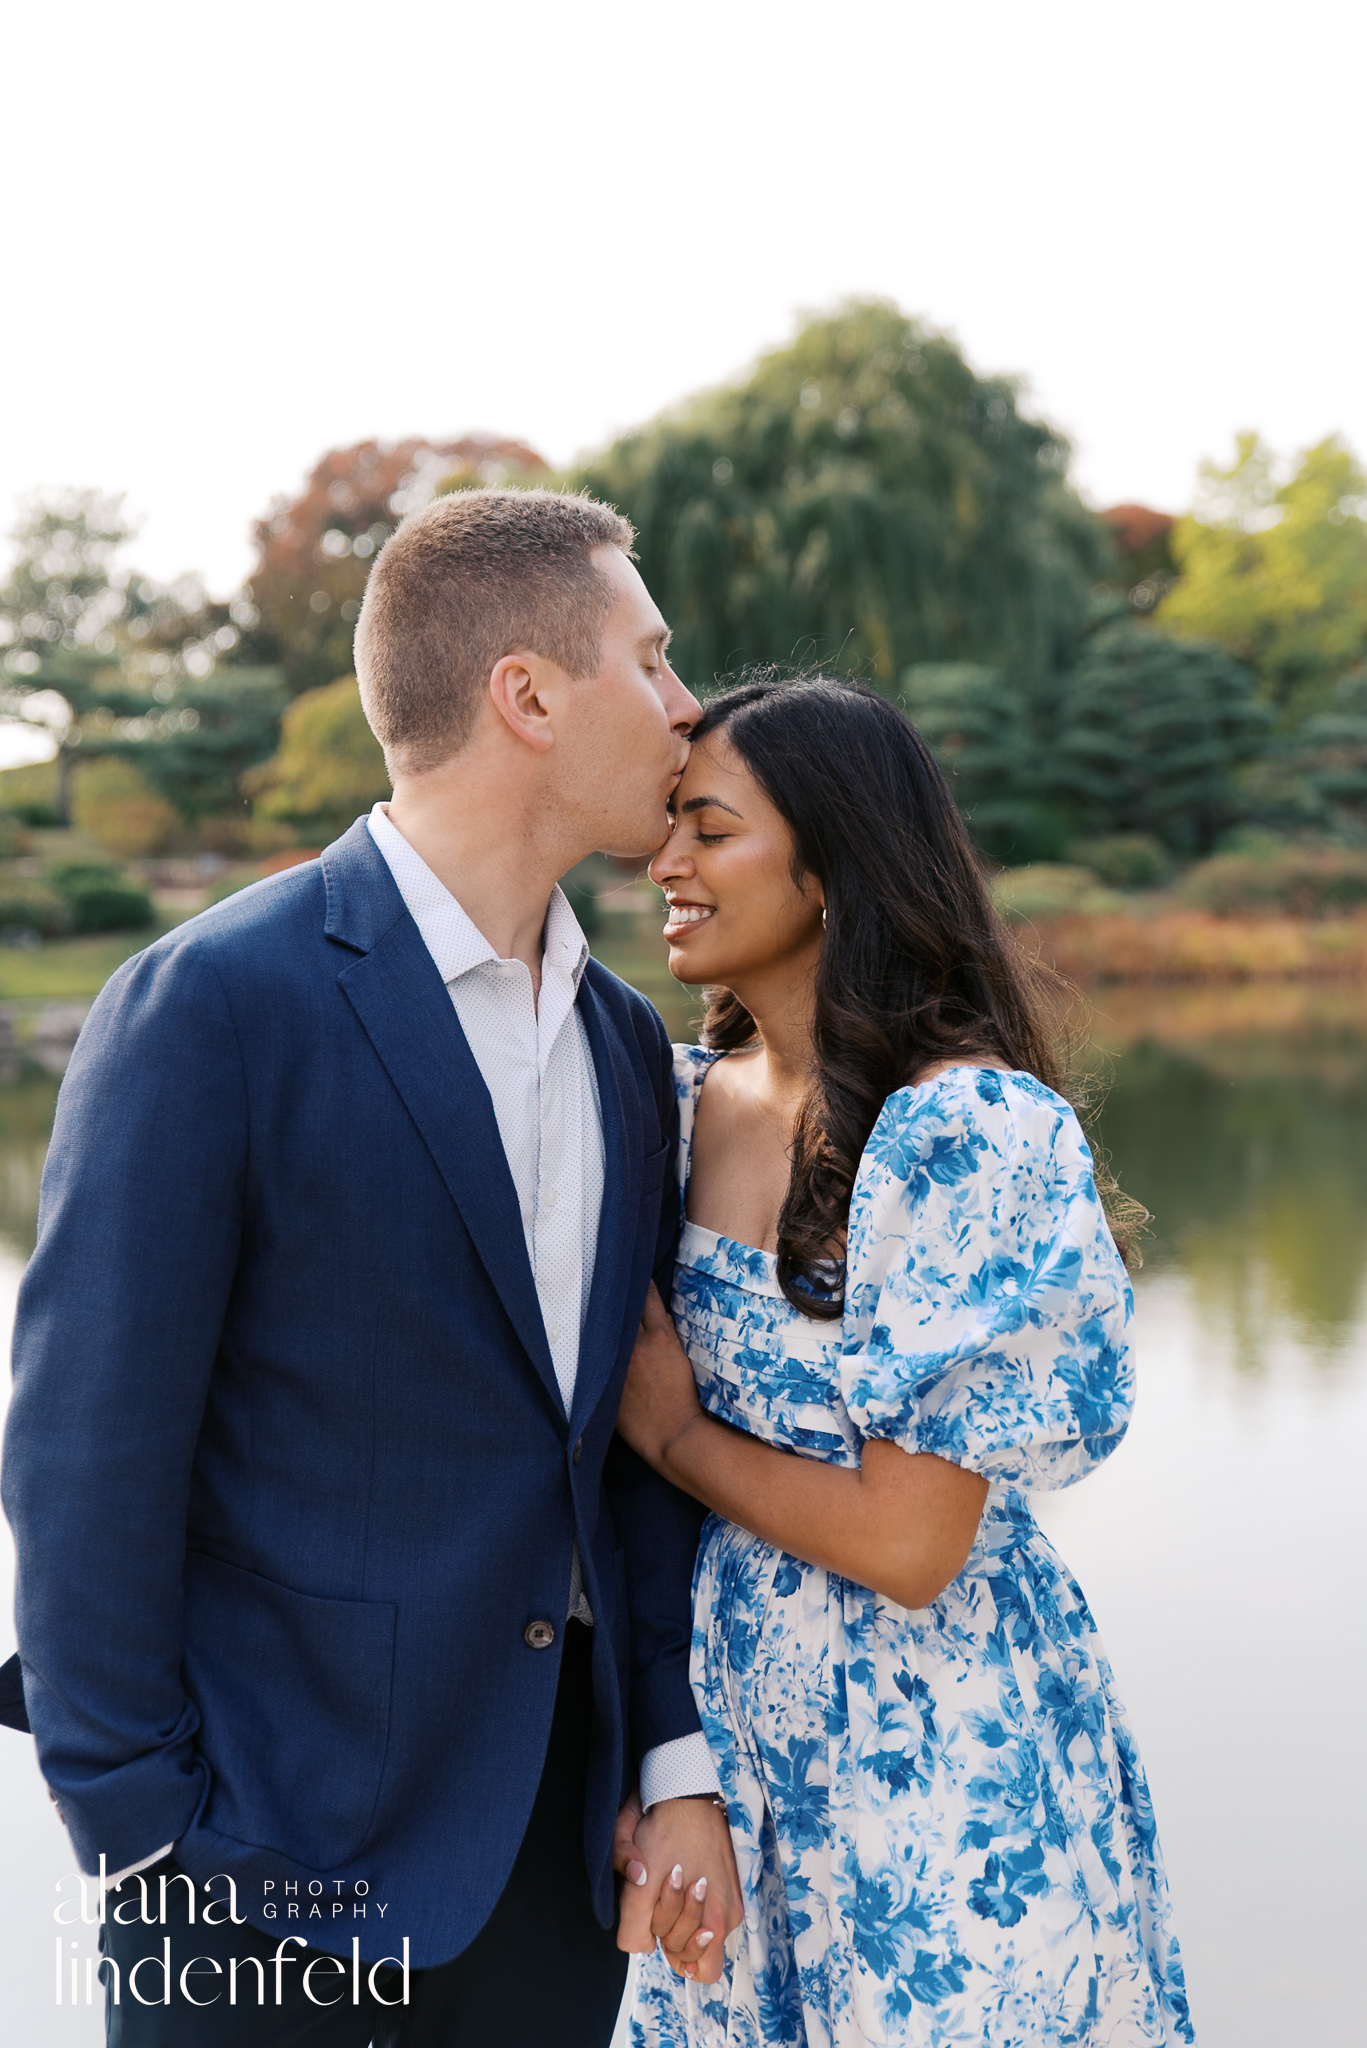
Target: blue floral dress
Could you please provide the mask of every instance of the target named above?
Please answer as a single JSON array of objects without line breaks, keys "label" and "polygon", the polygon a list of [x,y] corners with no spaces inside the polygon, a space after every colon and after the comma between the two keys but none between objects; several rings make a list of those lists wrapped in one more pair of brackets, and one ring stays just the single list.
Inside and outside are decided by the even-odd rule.
[{"label": "blue floral dress", "polygon": [[[705,1524],[695,1580],[692,1682],[727,1800],[746,1907],[717,1987],[677,1979],[658,1952],[640,1965],[630,2021],[631,2048],[881,2048],[885,2045],[1130,2048],[1194,2042],[1148,1788],[1083,1594],[1032,1519],[1028,1493],[1081,1479],[1119,1444],[1131,1413],[1130,1290],[1097,1199],[1087,1147],[1070,1106],[1029,1075],[960,1067],[889,1097],[866,1147],[851,1198],[844,1322],[808,1319],[781,1294],[773,1257],[689,1223],[681,1240],[672,1309],[709,1412],[801,1455],[853,1467],[869,1436],[946,1458],[990,1479],[980,1530],[965,1569],[932,1606],[918,1612],[777,1550],[715,1515]],[[695,1101],[713,1054],[677,1049],[685,1182]]]}]

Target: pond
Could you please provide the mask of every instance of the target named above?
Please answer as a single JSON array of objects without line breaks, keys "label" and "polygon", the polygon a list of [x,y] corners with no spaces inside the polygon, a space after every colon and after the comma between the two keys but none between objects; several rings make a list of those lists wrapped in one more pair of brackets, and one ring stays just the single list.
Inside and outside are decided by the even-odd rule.
[{"label": "pond", "polygon": [[[1136,1291],[1140,1405],[1128,1439],[1108,1465],[1081,1486],[1041,1502],[1041,1517],[1088,1594],[1127,1698],[1152,1781],[1202,2048],[1356,2048],[1364,2036],[1357,1985],[1357,1880],[1367,1801],[1357,1739],[1367,1678],[1367,1493],[1360,1474],[1367,1443],[1367,1007],[1355,992],[1277,988],[1098,1001],[1092,1039],[1112,1079],[1099,1131],[1120,1178],[1155,1214]],[[0,1784],[7,1849],[0,1877],[0,1973],[14,2035],[36,2048],[101,2039],[95,2011],[54,2007],[52,1888],[72,1866],[24,1741],[0,1731]],[[34,1072],[0,1090],[0,1309],[7,1316],[32,1235],[37,1186],[56,1082]],[[13,1644],[5,1584],[0,1656]]]}]

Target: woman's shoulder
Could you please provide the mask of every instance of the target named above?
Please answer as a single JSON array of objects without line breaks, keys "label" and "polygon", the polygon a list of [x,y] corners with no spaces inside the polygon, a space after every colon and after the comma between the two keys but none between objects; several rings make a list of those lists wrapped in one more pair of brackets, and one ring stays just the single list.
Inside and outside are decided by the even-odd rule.
[{"label": "woman's shoulder", "polygon": [[1062,1096],[1028,1072],[964,1064],[946,1067],[926,1080],[896,1091],[887,1098],[865,1148],[865,1160],[904,1180],[923,1173],[940,1182],[965,1178],[997,1159],[1015,1159],[1022,1154],[1053,1158],[1061,1145],[1089,1162],[1090,1156],[1073,1108]]},{"label": "woman's shoulder", "polygon": [[695,1044],[675,1043],[672,1048],[675,1095],[681,1103],[692,1101],[709,1067],[719,1055],[714,1051]]}]

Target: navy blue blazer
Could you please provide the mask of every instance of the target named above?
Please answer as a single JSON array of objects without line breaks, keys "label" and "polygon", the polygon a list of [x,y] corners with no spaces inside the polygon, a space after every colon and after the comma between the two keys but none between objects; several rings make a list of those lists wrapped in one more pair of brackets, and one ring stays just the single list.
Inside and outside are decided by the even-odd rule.
[{"label": "navy blue blazer", "polygon": [[[538,1783],[553,1708],[575,1537],[592,1606],[595,1721],[583,1839],[596,1909],[605,1925],[614,1907],[609,1845],[616,1807],[643,1751],[699,1727],[688,1681],[691,1574],[701,1513],[613,1439],[620,1389],[652,1268],[666,1285],[679,1219],[671,1165],[678,1132],[666,1033],[650,1004],[592,961],[578,993],[601,1095],[606,1160],[601,1226],[572,1414],[564,1415],[493,1107],[441,979],[362,820],[319,859],[249,889],[166,936],[119,970],[92,1009],[61,1092],[42,1193],[38,1245],[20,1292],[4,1496],[18,1545],[18,1629],[27,1704],[41,1759],[84,1868],[118,1869],[172,1840],[193,1877],[230,1873],[249,1919],[346,1954],[396,1955],[406,1933],[415,1968],[450,1959],[478,1933],[509,1875]],[[327,1900],[369,1896],[367,1915],[271,1923],[261,1905],[321,1878]]]}]

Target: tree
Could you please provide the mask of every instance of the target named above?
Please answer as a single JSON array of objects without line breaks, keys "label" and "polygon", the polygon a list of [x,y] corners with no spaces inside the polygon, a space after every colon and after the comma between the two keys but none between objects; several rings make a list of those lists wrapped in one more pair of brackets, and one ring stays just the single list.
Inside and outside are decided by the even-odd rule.
[{"label": "tree", "polygon": [[444,444],[413,438],[391,445],[371,440],[325,454],[315,466],[302,493],[293,501],[280,497],[253,529],[258,558],[233,613],[244,635],[244,658],[280,667],[291,694],[323,686],[351,668],[353,632],[371,561],[405,514],[426,502],[438,489],[458,484],[540,480],[547,473],[543,459],[523,443],[489,436],[468,436]]},{"label": "tree", "polygon": [[1022,414],[1012,381],[977,377],[953,342],[882,302],[854,302],[805,326],[790,345],[765,357],[742,382],[704,395],[621,440],[578,471],[572,481],[617,505],[637,524],[642,573],[676,630],[679,667],[697,684],[744,662],[803,659],[868,673],[888,691],[912,663],[967,662],[1003,667],[1036,688],[1066,659],[1087,610],[1090,587],[1110,562],[1106,530],[1067,487],[1067,445],[1049,427]]},{"label": "tree", "polygon": [[127,576],[116,571],[116,556],[133,535],[120,498],[93,490],[69,490],[31,499],[11,535],[18,551],[0,596],[0,642],[4,643],[4,714],[12,721],[35,726],[53,739],[58,751],[57,814],[68,814],[72,730],[80,716],[100,703],[116,644],[113,626],[125,613]]},{"label": "tree", "polygon": [[355,677],[349,676],[298,696],[283,715],[279,753],[247,779],[256,798],[255,816],[266,821],[288,825],[304,839],[323,844],[348,827],[358,815],[391,793],[383,755],[366,722]]},{"label": "tree", "polygon": [[1180,578],[1160,608],[1161,623],[1173,633],[1215,641],[1257,669],[1268,695],[1288,724],[1324,704],[1336,678],[1367,655],[1367,476],[1341,441],[1333,436],[1305,452],[1292,476],[1279,484],[1274,454],[1252,433],[1240,435],[1232,467],[1202,466],[1202,501],[1195,514],[1178,522],[1172,541]]},{"label": "tree", "polygon": [[958,803],[979,846],[993,859],[1013,863],[1060,859],[1071,831],[1066,813],[1041,797],[1042,744],[1032,725],[1030,703],[999,669],[969,664],[921,664],[908,669],[898,696],[950,780]]},{"label": "tree", "polygon": [[1264,750],[1269,722],[1268,708],[1258,700],[1256,677],[1219,647],[1176,639],[1150,627],[1120,621],[1095,631],[1061,688],[1054,737],[1040,768],[1043,786],[1068,813],[1075,835],[1151,834],[1178,855],[1205,854],[1241,810],[1237,772]]},{"label": "tree", "polygon": [[116,573],[115,558],[135,531],[124,514],[122,497],[91,490],[70,490],[31,499],[12,534],[18,553],[0,597],[0,638],[6,646],[5,667],[10,678],[32,677],[54,650],[92,649],[108,655],[115,645],[110,628],[124,614],[126,577]]},{"label": "tree", "polygon": [[1111,533],[1117,560],[1116,588],[1124,591],[1131,609],[1140,615],[1153,611],[1176,581],[1176,566],[1172,553],[1172,539],[1176,521],[1173,516],[1136,503],[1125,503],[1108,508],[1103,515]]},{"label": "tree", "polygon": [[1367,835],[1367,666],[1366,662],[1346,672],[1332,688],[1321,710],[1308,717],[1287,750],[1302,821],[1330,832],[1336,837],[1361,843]]},{"label": "tree", "polygon": [[227,665],[203,676],[186,676],[164,703],[144,710],[140,717],[104,741],[101,750],[134,759],[148,784],[190,823],[244,807],[243,779],[247,771],[270,757],[278,743],[281,715],[289,701],[279,669]]},{"label": "tree", "polygon": [[214,671],[240,649],[241,634],[226,605],[212,605],[193,576],[165,586],[142,577],[116,559],[133,536],[118,499],[90,490],[69,490],[33,501],[16,528],[17,557],[0,598],[0,638],[6,640],[4,712],[13,720],[39,726],[57,744],[57,814],[69,818],[73,764],[102,755],[135,757],[146,781],[186,819],[239,802],[237,775],[273,751],[283,698],[279,677],[242,669]]}]

